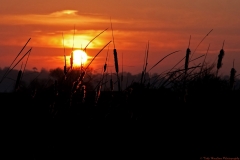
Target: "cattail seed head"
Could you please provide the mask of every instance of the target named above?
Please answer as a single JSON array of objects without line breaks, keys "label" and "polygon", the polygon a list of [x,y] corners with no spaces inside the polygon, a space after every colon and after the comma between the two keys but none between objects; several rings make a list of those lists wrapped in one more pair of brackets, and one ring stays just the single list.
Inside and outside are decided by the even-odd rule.
[{"label": "cattail seed head", "polygon": [[71,70],[73,66],[73,52],[71,52],[70,62]]},{"label": "cattail seed head", "polygon": [[104,73],[106,71],[107,65],[105,62],[104,67]]},{"label": "cattail seed head", "polygon": [[232,89],[234,85],[235,81],[235,77],[236,71],[233,67],[230,72],[230,88]]},{"label": "cattail seed head", "polygon": [[185,74],[188,69],[189,59],[190,53],[191,55],[191,51],[188,47],[186,51],[185,64]]},{"label": "cattail seed head", "polygon": [[218,56],[217,69],[220,69],[222,66],[222,60],[224,56],[224,51],[225,50],[221,49],[219,55]]},{"label": "cattail seed head", "polygon": [[117,53],[116,49],[112,50],[114,51],[114,59],[115,65],[115,69],[118,74],[119,70],[118,63]]}]

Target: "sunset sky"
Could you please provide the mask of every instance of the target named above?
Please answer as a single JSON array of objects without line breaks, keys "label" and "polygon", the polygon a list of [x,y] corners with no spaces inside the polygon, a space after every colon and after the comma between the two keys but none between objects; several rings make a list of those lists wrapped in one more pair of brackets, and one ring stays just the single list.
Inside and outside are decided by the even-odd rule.
[{"label": "sunset sky", "polygon": [[[240,8],[240,0],[177,0],[123,0],[119,1],[113,0],[69,0],[65,1],[53,0],[49,0],[45,1],[41,0],[1,0],[0,5],[0,68],[8,67],[28,40],[31,39],[22,53],[20,57],[24,54],[32,47],[32,49],[27,66],[30,71],[33,67],[49,69],[59,67],[63,68],[64,64],[63,56],[64,52],[62,33],[64,37],[65,52],[68,57],[73,49],[79,49],[84,48],[89,41],[105,29],[108,28],[88,46],[87,51],[90,61],[108,42],[112,41],[112,35],[110,19],[112,23],[115,46],[118,53],[119,65],[122,65],[122,56],[123,58],[123,70],[133,73],[141,73],[146,47],[149,40],[149,57],[148,68],[152,67],[155,63],[168,54],[175,51],[181,50],[167,58],[151,71],[159,73],[172,67],[180,60],[184,57],[189,43],[189,38],[191,35],[190,47],[192,54],[200,42],[212,28],[213,29],[200,45],[192,57],[195,58],[206,53],[210,43],[208,55],[206,61],[212,64],[216,59],[225,40],[224,47],[225,55],[223,59],[223,65],[218,74],[229,74],[232,66],[233,59],[235,59],[235,69],[240,72]],[[109,62],[110,70],[114,71],[113,64],[113,43],[111,42],[99,55],[94,61],[92,65],[95,71],[100,71],[103,67],[106,56],[108,51],[110,56]],[[202,62],[203,58],[189,65],[192,66]],[[21,63],[15,68],[20,70]],[[25,57],[22,62],[25,63],[26,59]]]}]

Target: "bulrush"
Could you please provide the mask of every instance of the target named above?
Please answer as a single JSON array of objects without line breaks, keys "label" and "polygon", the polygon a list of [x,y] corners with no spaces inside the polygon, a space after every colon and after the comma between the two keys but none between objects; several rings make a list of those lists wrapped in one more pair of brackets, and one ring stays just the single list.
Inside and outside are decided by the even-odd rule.
[{"label": "bulrush", "polygon": [[70,63],[70,67],[72,70],[73,66],[73,52],[71,52]]},{"label": "bulrush", "polygon": [[70,59],[70,64],[72,70],[73,67],[73,61],[74,61],[73,57],[74,43],[75,30],[75,26],[74,24],[74,28],[73,41],[73,45]]},{"label": "bulrush", "polygon": [[223,49],[224,43],[223,41],[223,45],[221,50],[220,51],[219,55],[218,56],[217,69],[216,77],[217,77],[219,69],[222,67],[222,60],[224,56],[225,53]]},{"label": "bulrush", "polygon": [[115,70],[117,74],[118,89],[118,91],[121,91],[121,88],[120,81],[118,73],[119,73],[119,67],[118,62],[117,51],[115,47],[114,38],[113,33],[112,24],[111,22],[112,35],[114,47],[113,52],[114,58]]},{"label": "bulrush", "polygon": [[65,80],[66,78],[67,71],[66,60],[65,50],[64,41],[64,37],[62,32],[63,43],[64,51],[64,70]]},{"label": "bulrush", "polygon": [[185,61],[185,76],[187,73],[189,62],[189,57],[191,53],[191,50],[189,49],[190,45],[191,35],[190,35],[188,48],[187,48],[186,52]]},{"label": "bulrush", "polygon": [[230,72],[230,88],[233,89],[235,81],[235,77],[236,71],[234,67],[234,59],[233,61],[233,67]]}]

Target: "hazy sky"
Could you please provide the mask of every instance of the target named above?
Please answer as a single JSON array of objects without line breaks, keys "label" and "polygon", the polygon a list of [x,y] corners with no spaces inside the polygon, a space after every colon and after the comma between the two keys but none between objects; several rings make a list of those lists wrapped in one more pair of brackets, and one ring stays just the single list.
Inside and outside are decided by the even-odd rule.
[{"label": "hazy sky", "polygon": [[[191,35],[190,48],[192,53],[201,41],[212,28],[214,30],[207,36],[194,53],[193,58],[205,54],[209,45],[210,46],[207,58],[207,62],[212,63],[217,57],[224,41],[224,45],[225,55],[223,59],[223,66],[219,73],[229,74],[232,66],[233,59],[235,59],[235,67],[237,71],[240,70],[240,9],[240,0],[232,0],[228,1],[224,0],[148,0],[123,0],[119,1],[113,0],[69,0],[65,1],[53,0],[49,0],[45,1],[41,0],[1,0],[0,5],[0,53],[1,57],[0,62],[0,67],[3,68],[10,65],[13,60],[20,51],[29,38],[31,38],[22,55],[32,47],[32,49],[27,66],[28,70],[33,67],[49,69],[59,67],[63,68],[64,63],[63,59],[64,51],[62,33],[64,36],[64,42],[66,49],[66,54],[70,55],[72,48],[84,48],[89,41],[105,29],[109,28],[93,41],[88,47],[87,52],[89,56],[94,56],[106,44],[112,40],[112,36],[110,18],[111,17],[115,44],[119,57],[119,64],[122,65],[122,54],[123,58],[124,70],[134,73],[140,73],[142,68],[146,46],[149,40],[149,67],[153,66],[155,63],[166,55],[177,50],[181,51],[172,55],[159,64],[152,72],[158,72],[169,69],[184,56],[189,43],[189,38]],[[95,60],[92,65],[96,70],[102,68],[107,52],[108,47],[106,47]],[[111,66],[113,63],[113,42],[109,44],[110,61]],[[200,63],[204,59],[199,59],[199,62],[190,63],[193,65]],[[21,63],[15,68],[20,69]],[[26,58],[22,60],[25,64]],[[74,34],[74,25],[75,27],[75,37]]]}]

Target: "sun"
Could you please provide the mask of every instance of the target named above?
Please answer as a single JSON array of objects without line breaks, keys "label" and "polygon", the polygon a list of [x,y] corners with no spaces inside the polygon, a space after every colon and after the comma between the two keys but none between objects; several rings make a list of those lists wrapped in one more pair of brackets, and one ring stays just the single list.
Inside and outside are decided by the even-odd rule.
[{"label": "sun", "polygon": [[87,53],[82,50],[74,50],[73,53],[73,64],[74,66],[78,66],[78,67],[85,64],[87,62],[88,58]]}]

